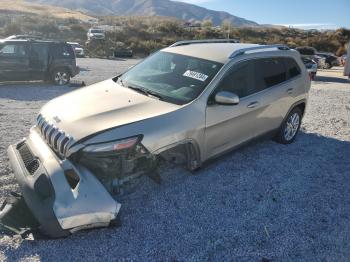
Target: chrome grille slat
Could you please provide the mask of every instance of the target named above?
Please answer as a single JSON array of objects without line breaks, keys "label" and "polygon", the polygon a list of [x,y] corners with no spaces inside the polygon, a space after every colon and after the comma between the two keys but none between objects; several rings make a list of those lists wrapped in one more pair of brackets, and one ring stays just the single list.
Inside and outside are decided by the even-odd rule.
[{"label": "chrome grille slat", "polygon": [[41,128],[44,122],[44,119],[42,117],[38,117],[37,122],[38,129],[39,128]]},{"label": "chrome grille slat", "polygon": [[37,126],[40,131],[41,135],[47,143],[59,156],[64,157],[65,154],[68,150],[74,143],[74,139],[58,128],[44,119],[40,114],[37,118]]},{"label": "chrome grille slat", "polygon": [[50,145],[52,145],[55,150],[55,144],[54,142],[56,137],[59,133],[59,132],[58,128],[54,128],[54,130],[50,138]]},{"label": "chrome grille slat", "polygon": [[45,129],[48,125],[48,123],[46,122],[44,122],[41,128],[41,133],[44,134],[44,131]]},{"label": "chrome grille slat", "polygon": [[46,132],[45,134],[45,138],[49,143],[50,139],[50,135],[53,129],[53,126],[52,125],[48,125],[50,126],[48,127]]},{"label": "chrome grille slat", "polygon": [[59,150],[58,148],[59,154],[60,152],[63,156],[64,152],[64,149],[66,144],[68,143],[69,139],[67,136],[65,136],[61,143],[59,145]]},{"label": "chrome grille slat", "polygon": [[60,151],[61,145],[63,141],[65,138],[65,133],[62,133],[57,142],[57,150]]},{"label": "chrome grille slat", "polygon": [[63,154],[66,154],[68,148],[71,146],[72,142],[72,138],[69,138],[68,142],[64,145],[63,152]]}]

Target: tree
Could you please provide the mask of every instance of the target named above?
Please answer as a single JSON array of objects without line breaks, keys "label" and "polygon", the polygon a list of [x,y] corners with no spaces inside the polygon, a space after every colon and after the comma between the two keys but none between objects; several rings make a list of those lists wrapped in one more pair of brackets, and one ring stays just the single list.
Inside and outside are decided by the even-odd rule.
[{"label": "tree", "polygon": [[221,27],[222,31],[227,33],[227,39],[231,39],[230,38],[231,31],[233,26],[230,20],[226,19],[222,22],[222,23]]},{"label": "tree", "polygon": [[9,23],[9,25],[8,23],[4,29],[4,34],[8,36],[13,35],[17,35],[22,33],[22,31],[20,25],[16,23]]},{"label": "tree", "polygon": [[213,26],[212,20],[210,19],[205,19],[207,20],[203,20],[202,25],[204,28],[212,28]]}]

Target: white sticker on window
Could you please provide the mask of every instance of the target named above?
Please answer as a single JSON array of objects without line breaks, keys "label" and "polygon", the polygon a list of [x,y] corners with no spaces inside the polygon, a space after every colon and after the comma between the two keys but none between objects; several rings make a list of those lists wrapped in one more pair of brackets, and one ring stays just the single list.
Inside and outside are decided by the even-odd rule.
[{"label": "white sticker on window", "polygon": [[197,72],[189,70],[188,70],[182,75],[188,77],[204,82],[208,77],[208,76],[202,73]]}]

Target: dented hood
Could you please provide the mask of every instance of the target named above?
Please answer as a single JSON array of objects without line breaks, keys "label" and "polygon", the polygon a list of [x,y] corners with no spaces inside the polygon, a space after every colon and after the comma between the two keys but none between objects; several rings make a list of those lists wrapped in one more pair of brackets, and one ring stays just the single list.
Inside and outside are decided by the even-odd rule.
[{"label": "dented hood", "polygon": [[107,129],[129,124],[147,119],[171,112],[181,107],[181,106],[161,101],[156,99],[139,93],[135,91],[119,85],[111,79],[69,93],[52,100],[43,107],[40,113],[46,120],[72,137],[77,141],[85,137]]}]

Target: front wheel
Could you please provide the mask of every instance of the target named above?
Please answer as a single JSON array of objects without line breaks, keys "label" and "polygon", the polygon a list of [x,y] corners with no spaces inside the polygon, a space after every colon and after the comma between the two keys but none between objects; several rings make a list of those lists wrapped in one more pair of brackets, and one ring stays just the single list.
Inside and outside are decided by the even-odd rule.
[{"label": "front wheel", "polygon": [[281,143],[282,144],[288,144],[292,143],[295,139],[300,128],[301,124],[302,115],[302,111],[298,108],[294,108],[289,114],[284,122],[280,128],[279,132],[277,136],[277,142]]},{"label": "front wheel", "polygon": [[53,71],[52,76],[52,82],[56,85],[57,85],[61,86],[69,84],[70,80],[70,76],[69,72],[65,69],[57,69]]},{"label": "front wheel", "polygon": [[326,62],[324,66],[324,69],[331,69],[332,67],[332,65],[330,63]]}]

